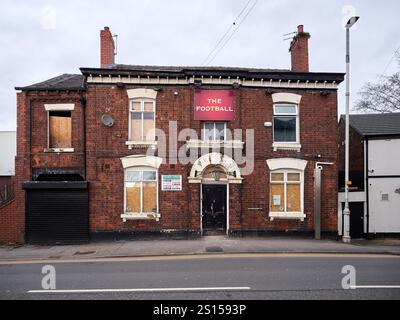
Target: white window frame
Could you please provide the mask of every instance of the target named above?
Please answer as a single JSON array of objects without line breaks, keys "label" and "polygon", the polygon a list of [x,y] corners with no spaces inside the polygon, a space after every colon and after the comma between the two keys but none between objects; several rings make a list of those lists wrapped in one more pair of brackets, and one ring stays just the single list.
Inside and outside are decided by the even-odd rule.
[{"label": "white window frame", "polygon": [[[148,110],[144,110],[144,104],[149,102],[153,104],[154,121],[154,125],[153,128],[155,133],[156,125],[156,101],[155,99],[143,98],[136,98],[134,99],[130,99],[129,102],[129,107],[128,124],[129,122],[128,128],[129,126],[128,133],[128,140],[127,145],[141,144],[148,145],[155,144],[155,138],[154,136],[154,140],[145,140],[144,137],[144,121],[143,116],[144,118],[144,113],[148,112],[152,112]],[[132,140],[132,125],[131,114],[134,113],[141,113],[141,131],[140,140]],[[141,106],[141,107],[140,111],[136,110],[133,109],[133,103],[135,103],[140,102]]]},{"label": "white window frame", "polygon": [[[273,107],[274,108],[273,125],[273,139],[274,145],[299,145],[300,143],[300,122],[299,109],[299,105],[291,103],[286,103],[283,102],[279,103],[275,103]],[[275,117],[290,117],[288,116],[297,118],[296,119],[296,141],[275,141]],[[277,113],[276,109],[277,107],[281,107],[283,106],[288,106],[297,108],[295,113]]]},{"label": "white window frame", "polygon": [[[207,142],[212,142],[225,143],[227,140],[227,122],[219,121],[204,121],[202,127],[202,141]],[[223,124],[224,126],[224,140],[217,140],[216,137],[216,131],[217,133],[216,126],[218,124]],[[213,124],[213,139],[211,140],[206,140],[206,130],[205,128],[206,124]]]},{"label": "white window frame", "polygon": [[[279,169],[270,172],[270,184],[269,191],[270,193],[269,198],[272,202],[272,185],[280,185],[284,184],[284,211],[277,212],[275,211],[271,211],[271,202],[269,205],[269,216],[272,222],[276,218],[299,219],[303,222],[306,217],[304,210],[304,171],[300,170],[292,169]],[[287,211],[287,184],[300,185],[300,201],[301,211],[297,212],[291,212]],[[292,173],[300,174],[300,181],[288,181],[287,175]],[[272,181],[272,174],[281,174],[284,174],[284,181]]]},{"label": "white window frame", "polygon": [[[159,221],[160,216],[159,211],[159,177],[158,170],[152,167],[129,167],[124,169],[124,213],[121,217],[124,219],[124,223],[127,220],[132,220],[151,219]],[[141,172],[141,180],[136,182],[140,183],[141,187],[140,188],[140,204],[141,212],[127,212],[126,185],[130,181],[126,181],[126,177],[128,172]],[[157,208],[156,212],[143,212],[143,182],[156,182],[156,204]],[[143,172],[155,172],[156,176],[156,180],[143,180]]]}]

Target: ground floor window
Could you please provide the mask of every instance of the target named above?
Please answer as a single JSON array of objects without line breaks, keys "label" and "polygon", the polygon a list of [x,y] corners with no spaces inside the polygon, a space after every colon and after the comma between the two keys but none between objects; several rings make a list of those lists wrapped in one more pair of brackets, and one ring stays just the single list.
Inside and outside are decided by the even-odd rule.
[{"label": "ground floor window", "polygon": [[158,213],[158,179],[157,171],[151,168],[127,168],[125,171],[125,213],[130,214],[136,213],[137,214],[141,214]]},{"label": "ground floor window", "polygon": [[285,213],[289,215],[292,213],[303,213],[303,172],[292,170],[279,170],[271,172],[270,199],[270,213]]}]

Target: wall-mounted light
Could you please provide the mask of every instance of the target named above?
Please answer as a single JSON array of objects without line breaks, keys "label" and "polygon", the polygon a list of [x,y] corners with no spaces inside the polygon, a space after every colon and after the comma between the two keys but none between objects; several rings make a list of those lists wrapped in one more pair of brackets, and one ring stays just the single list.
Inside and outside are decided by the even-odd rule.
[{"label": "wall-mounted light", "polygon": [[272,122],[265,122],[264,125],[264,127],[268,128],[272,127],[273,123],[272,125]]},{"label": "wall-mounted light", "polygon": [[116,85],[118,88],[124,88],[125,86],[126,85],[122,82],[117,82]]},{"label": "wall-mounted light", "polygon": [[232,86],[234,89],[238,89],[242,86],[237,82],[236,82],[232,84]]},{"label": "wall-mounted light", "polygon": [[202,81],[200,80],[194,80],[194,86],[198,88],[202,86]]},{"label": "wall-mounted light", "polygon": [[323,96],[327,96],[331,93],[329,91],[325,90],[321,91],[320,90],[320,95]]}]

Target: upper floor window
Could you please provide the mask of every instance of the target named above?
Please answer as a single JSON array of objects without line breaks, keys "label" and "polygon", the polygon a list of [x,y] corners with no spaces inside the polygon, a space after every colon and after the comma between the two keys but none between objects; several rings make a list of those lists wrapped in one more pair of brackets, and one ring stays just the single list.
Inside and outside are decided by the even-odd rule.
[{"label": "upper floor window", "polygon": [[72,148],[71,135],[71,123],[72,125],[71,116],[71,111],[49,111],[49,148],[54,149]]},{"label": "upper floor window", "polygon": [[274,142],[285,143],[300,143],[299,124],[299,114],[297,105],[287,104],[275,104],[274,107]]},{"label": "upper floor window", "polygon": [[73,104],[61,103],[59,104],[45,104],[45,110],[47,113],[47,145],[44,152],[74,152],[74,149],[72,147],[72,112],[76,106]]},{"label": "upper floor window", "polygon": [[155,140],[155,100],[147,99],[136,99],[130,101],[130,110],[129,133],[129,137],[130,141],[145,142],[151,142]]},{"label": "upper floor window", "polygon": [[226,141],[226,123],[224,122],[204,122],[203,127],[203,133],[202,135],[203,141],[214,142],[221,142]]}]

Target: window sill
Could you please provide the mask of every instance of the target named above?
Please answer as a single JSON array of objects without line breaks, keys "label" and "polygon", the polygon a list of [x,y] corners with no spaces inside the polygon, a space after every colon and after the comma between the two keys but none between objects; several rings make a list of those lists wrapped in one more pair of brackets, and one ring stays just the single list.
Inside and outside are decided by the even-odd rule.
[{"label": "window sill", "polygon": [[127,214],[122,214],[121,217],[123,220],[123,222],[131,221],[144,220],[154,220],[158,222],[160,219],[161,215],[157,213],[158,214],[148,213],[125,213]]},{"label": "window sill", "polygon": [[74,148],[45,148],[44,151],[46,153],[72,153],[74,152]]},{"label": "window sill", "polygon": [[222,141],[224,142],[216,141],[212,141],[194,140],[191,140],[187,141],[187,147],[188,149],[193,148],[226,148],[239,149],[243,149],[244,145],[244,142],[238,140]]},{"label": "window sill", "polygon": [[282,150],[291,151],[295,151],[299,152],[301,150],[302,146],[301,144],[297,143],[273,143],[273,147],[274,151]]},{"label": "window sill", "polygon": [[158,143],[156,142],[158,141],[127,141],[125,144],[131,149],[135,146],[143,147],[147,147],[151,146],[156,147]]},{"label": "window sill", "polygon": [[299,212],[289,212],[291,213],[283,212],[270,212],[269,215],[271,221],[273,221],[276,219],[297,219],[302,221],[303,223],[306,217],[306,214]]}]

